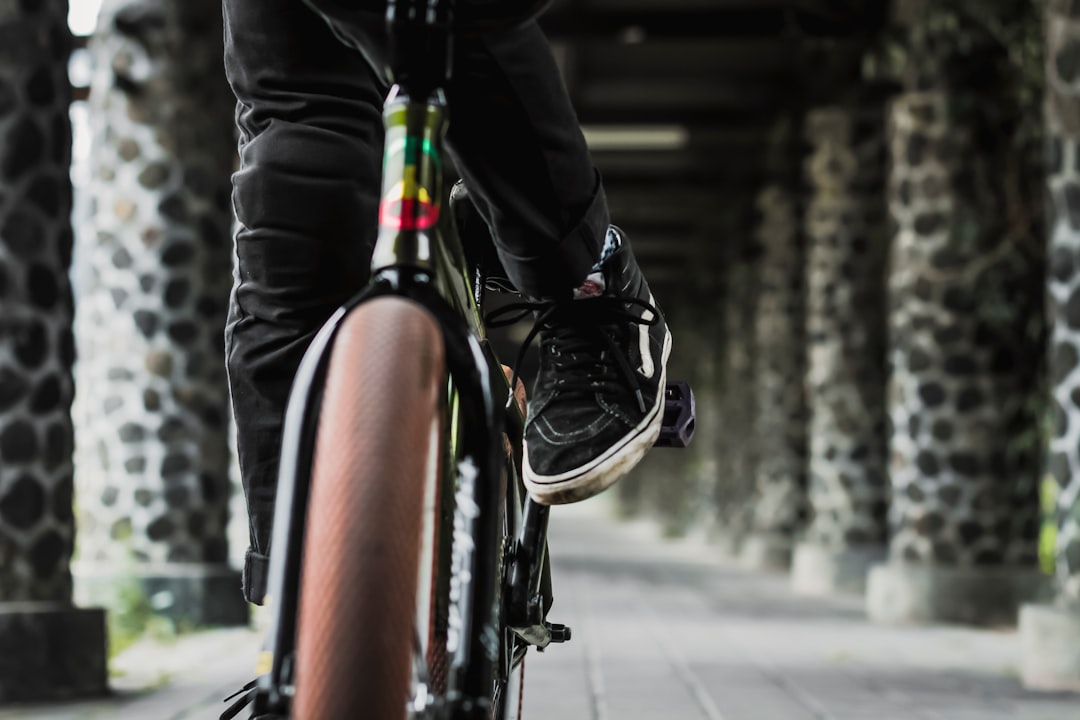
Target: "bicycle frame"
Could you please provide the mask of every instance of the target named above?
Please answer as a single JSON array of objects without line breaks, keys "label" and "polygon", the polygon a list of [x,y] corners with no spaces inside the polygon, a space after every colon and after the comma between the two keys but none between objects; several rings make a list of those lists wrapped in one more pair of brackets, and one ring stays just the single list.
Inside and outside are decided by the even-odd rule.
[{"label": "bicycle frame", "polygon": [[[293,691],[293,659],[303,539],[316,428],[330,352],[344,317],[360,304],[380,295],[409,297],[432,314],[442,330],[455,414],[447,425],[453,456],[448,479],[458,506],[476,507],[479,512],[466,519],[476,553],[454,543],[455,563],[462,563],[459,590],[472,600],[470,613],[452,619],[460,641],[453,645],[446,706],[426,709],[431,717],[491,718],[492,677],[504,680],[529,644],[542,646],[569,638],[568,629],[547,625],[544,616],[551,599],[546,551],[548,509],[523,496],[518,479],[524,420],[514,403],[504,402],[511,389],[486,339],[480,313],[482,278],[473,278],[449,212],[444,211],[443,139],[446,128],[446,104],[441,88],[447,77],[451,44],[449,2],[407,0],[389,5],[388,24],[392,32],[392,68],[397,84],[385,103],[386,144],[378,241],[373,254],[371,284],[332,316],[312,341],[295,378],[285,419],[268,585],[273,602],[270,633],[260,663],[255,702],[255,713],[286,714]],[[518,450],[510,473],[505,474],[504,432]],[[503,544],[502,513],[510,522],[510,546]],[[515,636],[499,635],[508,626]]]}]

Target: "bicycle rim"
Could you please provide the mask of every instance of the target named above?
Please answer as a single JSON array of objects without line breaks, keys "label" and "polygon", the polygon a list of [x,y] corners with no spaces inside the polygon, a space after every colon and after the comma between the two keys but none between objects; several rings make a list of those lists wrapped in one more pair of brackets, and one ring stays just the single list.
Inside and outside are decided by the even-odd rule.
[{"label": "bicycle rim", "polygon": [[297,630],[296,689],[291,715],[298,720],[356,717],[402,720],[412,715],[407,706],[431,692],[445,692],[445,622],[436,598],[444,595],[439,568],[443,554],[439,487],[446,374],[442,337],[436,321],[415,302],[387,296],[360,305],[344,320],[330,358],[317,433],[304,547]]}]

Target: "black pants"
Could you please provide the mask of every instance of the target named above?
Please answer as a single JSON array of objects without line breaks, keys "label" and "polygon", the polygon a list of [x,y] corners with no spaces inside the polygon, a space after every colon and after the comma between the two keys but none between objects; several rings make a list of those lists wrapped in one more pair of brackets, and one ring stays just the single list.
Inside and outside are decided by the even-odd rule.
[{"label": "black pants", "polygon": [[[245,595],[257,602],[269,548],[283,413],[292,378],[313,335],[335,308],[365,285],[376,231],[382,144],[382,102],[388,86],[381,73],[383,25],[356,14],[351,3],[327,0],[318,3],[322,17],[301,0],[224,0],[226,72],[238,102],[240,167],[234,178],[233,203],[238,223],[236,276],[225,340],[241,471],[249,511],[251,542],[245,572]],[[565,295],[582,280],[596,260],[609,217],[604,194],[546,40],[535,23],[494,38],[460,40],[456,43],[453,78],[447,88],[451,117],[448,147],[477,207],[491,229],[504,267],[520,290],[537,297]]]}]

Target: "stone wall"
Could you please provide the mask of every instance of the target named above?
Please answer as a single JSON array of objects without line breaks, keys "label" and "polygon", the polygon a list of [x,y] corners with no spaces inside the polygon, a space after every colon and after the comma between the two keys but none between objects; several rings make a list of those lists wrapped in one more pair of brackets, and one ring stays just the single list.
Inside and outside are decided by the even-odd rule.
[{"label": "stone wall", "polygon": [[[73,349],[71,292],[66,273],[71,259],[72,235],[70,223],[71,189],[67,174],[71,143],[67,107],[70,98],[64,62],[71,44],[65,27],[55,24],[61,2],[43,10],[0,9],[5,50],[0,59],[0,275],[0,554],[13,560],[0,563],[0,601],[68,601],[72,595],[68,565],[73,545],[72,490],[73,483],[71,406]],[[35,32],[44,42],[33,42],[24,35]]]},{"label": "stone wall", "polygon": [[[660,263],[652,264],[656,257],[638,254],[673,337],[673,347],[667,370],[668,383],[683,381],[690,383],[696,399],[696,431],[688,449],[658,449],[647,454],[641,463],[616,485],[617,512],[652,516],[668,537],[711,533],[717,527],[712,494],[719,477],[720,454],[717,439],[727,429],[718,418],[721,401],[721,357],[726,343],[720,308],[724,301],[723,258],[730,245],[717,239],[737,237],[736,219],[731,212],[708,213],[700,194],[679,206],[675,196],[669,206],[666,197],[658,204],[668,212],[684,210],[677,223],[669,221],[663,226],[684,249],[680,254],[683,263],[673,280],[669,268]],[[654,206],[635,214],[616,186],[608,189],[613,215],[633,233],[633,227],[655,225]]]},{"label": "stone wall", "polygon": [[[1007,242],[995,196],[966,195],[957,185],[974,182],[972,170],[962,166],[980,152],[961,128],[949,126],[947,97],[940,93],[909,93],[894,105],[892,148],[894,164],[889,204],[898,228],[890,282],[893,335],[890,357],[893,369],[892,394],[893,556],[904,561],[952,566],[1034,565],[1037,516],[1034,481],[1023,475],[1031,466],[1009,453],[1024,398],[1020,393],[1021,358],[1016,357],[1016,346],[981,317],[975,280],[995,257],[993,243]],[[951,240],[960,231],[985,235],[980,246],[963,249]]]},{"label": "stone wall", "polygon": [[[80,518],[84,532],[78,573],[90,590],[122,570],[133,575],[208,572],[213,576],[197,581],[224,587],[240,582],[227,569],[226,527],[230,491],[229,414],[223,334],[231,277],[229,176],[234,162],[233,98],[223,77],[220,4],[207,0],[149,4],[119,0],[105,0],[90,50],[96,62],[89,100],[93,134],[88,231],[80,240],[80,254],[90,268],[79,298],[79,410]],[[170,586],[177,603],[187,592]],[[217,613],[209,606],[193,613]]]},{"label": "stone wall", "polygon": [[741,553],[748,564],[763,567],[788,567],[795,539],[805,518],[806,449],[805,368],[804,259],[802,237],[799,227],[800,210],[795,191],[785,182],[776,182],[765,187],[758,196],[759,226],[756,236],[760,247],[760,281],[754,319],[756,363],[754,383],[756,414],[754,432],[757,448],[756,488],[751,535]]},{"label": "stone wall", "polygon": [[724,553],[736,555],[751,529],[758,462],[758,447],[755,433],[757,409],[754,387],[758,355],[754,329],[759,284],[758,261],[759,251],[753,231],[754,213],[749,216],[743,230],[745,237],[734,233],[724,258],[724,288],[718,374],[716,427],[712,430],[700,423],[698,432],[706,432],[716,436],[717,471],[712,498],[716,519],[716,540]]},{"label": "stone wall", "polygon": [[1032,359],[1041,356],[1029,331],[1040,315],[1039,293],[1030,286],[1039,269],[1028,261],[1029,225],[1013,223],[1012,211],[1021,200],[1011,183],[1024,180],[1024,168],[1017,164],[999,100],[948,83],[929,74],[895,101],[891,111],[889,208],[896,227],[890,277],[890,359],[892,370],[889,404],[892,421],[890,477],[892,482],[890,564],[872,574],[868,597],[872,616],[880,620],[934,620],[1000,623],[1014,621],[1018,602],[1037,591],[1036,548],[1038,513],[1034,442],[1024,445],[1022,436],[1034,419],[1024,413],[1031,395]]},{"label": "stone wall", "polygon": [[1059,526],[1056,559],[1061,597],[1066,604],[1080,609],[1080,378],[1075,371],[1080,364],[1080,64],[1073,60],[1080,48],[1080,3],[1053,2],[1049,25],[1049,86],[1047,96],[1047,170],[1051,215],[1049,219],[1050,269],[1048,284],[1054,313],[1054,320],[1050,366],[1054,400],[1055,434],[1051,442],[1050,469],[1061,488],[1058,497]]},{"label": "stone wall", "polygon": [[809,438],[809,473],[808,498],[813,515],[794,560],[793,579],[797,591],[813,593],[862,589],[870,564],[883,559],[887,538],[888,483],[886,470],[885,353],[884,280],[888,245],[884,195],[885,154],[883,105],[878,101],[855,102],[819,109],[807,115],[805,134],[811,149],[803,169],[810,193],[804,221],[807,241],[807,311]]},{"label": "stone wall", "polygon": [[624,511],[632,509],[626,501],[637,494],[638,510],[657,518],[665,535],[680,536],[708,530],[712,527],[711,494],[717,475],[716,421],[718,356],[720,345],[720,334],[715,312],[702,312],[709,302],[716,302],[715,296],[709,300],[692,293],[670,291],[658,299],[673,337],[673,350],[667,369],[669,382],[684,381],[691,383],[697,403],[697,431],[690,447],[683,449],[661,449],[648,453],[632,474],[622,493]]},{"label": "stone wall", "polygon": [[1049,470],[1059,486],[1055,561],[1057,574],[1056,596],[1054,605],[1026,605],[1020,615],[1021,672],[1025,685],[1032,688],[1080,691],[1080,447],[1080,293],[1080,61],[1080,3],[1073,0],[1054,0],[1049,7],[1047,30],[1046,157],[1047,167],[1049,271],[1047,281],[1053,316],[1050,361],[1050,374],[1054,424],[1050,445]]},{"label": "stone wall", "polygon": [[102,611],[74,609],[69,564],[74,542],[72,436],[72,298],[68,275],[72,248],[70,162],[71,133],[68,111],[70,96],[66,65],[72,41],[66,25],[67,1],[0,3],[0,703],[101,694],[106,690],[104,619]]}]

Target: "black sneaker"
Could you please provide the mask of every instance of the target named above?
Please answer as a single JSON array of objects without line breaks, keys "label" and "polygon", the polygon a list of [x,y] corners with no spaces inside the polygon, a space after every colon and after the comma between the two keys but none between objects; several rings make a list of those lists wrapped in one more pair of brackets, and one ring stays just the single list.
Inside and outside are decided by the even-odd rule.
[{"label": "black sneaker", "polygon": [[[529,399],[525,435],[524,482],[532,497],[545,505],[577,502],[602,492],[633,468],[656,442],[662,424],[666,365],[671,347],[671,335],[631,251],[628,239],[614,226],[608,232],[601,262],[571,300],[528,302],[497,310],[499,316],[526,309],[536,313],[536,323],[523,348],[538,334],[541,340],[538,376]],[[494,318],[491,325],[505,324]]]}]

